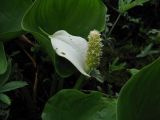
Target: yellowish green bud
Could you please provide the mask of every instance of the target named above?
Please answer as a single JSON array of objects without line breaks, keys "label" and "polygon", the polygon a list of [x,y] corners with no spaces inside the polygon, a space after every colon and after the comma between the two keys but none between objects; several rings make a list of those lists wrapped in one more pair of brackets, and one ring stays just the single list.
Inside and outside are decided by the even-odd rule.
[{"label": "yellowish green bud", "polygon": [[100,59],[102,55],[102,46],[103,48],[102,39],[100,37],[100,33],[96,30],[92,30],[94,31],[91,31],[88,37],[89,41],[88,42],[88,47],[86,59],[86,67],[87,71],[90,71],[96,68],[97,68],[97,67],[100,63]]}]

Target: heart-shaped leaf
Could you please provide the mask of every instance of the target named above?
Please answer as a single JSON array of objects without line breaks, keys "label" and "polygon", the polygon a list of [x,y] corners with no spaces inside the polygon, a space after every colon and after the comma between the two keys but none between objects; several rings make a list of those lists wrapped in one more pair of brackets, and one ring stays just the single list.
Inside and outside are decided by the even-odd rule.
[{"label": "heart-shaped leaf", "polygon": [[29,31],[32,32],[36,32],[41,33],[41,28],[49,34],[52,34],[59,30],[65,30],[69,32],[70,34],[83,37],[87,37],[90,31],[94,29],[101,31],[104,29],[105,21],[106,8],[105,7],[101,0],[44,0],[36,0],[32,8],[28,11],[23,20],[23,25],[24,29]]},{"label": "heart-shaped leaf", "polygon": [[[56,59],[54,58],[55,54],[53,49],[51,45],[51,42],[47,35],[48,34],[52,34],[59,30],[64,30],[68,32],[73,35],[84,37],[88,37],[87,36],[91,30],[96,29],[100,31],[104,29],[105,23],[105,19],[106,9],[104,5],[101,0],[44,0],[36,0],[31,8],[24,17],[22,25],[24,30],[25,30],[32,33],[37,39],[50,56],[55,65],[57,69],[56,70],[60,75],[64,77],[69,75],[70,74],[63,71],[65,71],[63,65],[57,64],[55,63],[60,63],[55,61]],[[67,70],[73,73],[73,71]],[[44,31],[46,31],[46,35]],[[62,61],[61,64],[63,64]],[[67,68],[70,69],[70,67]]]},{"label": "heart-shaped leaf", "polygon": [[61,91],[51,98],[50,98],[45,107],[42,115],[42,119],[45,120],[87,120],[116,120],[116,100],[114,99],[103,97],[101,93],[97,92],[91,92],[91,94],[85,94],[77,90],[63,90]]},{"label": "heart-shaped leaf", "polygon": [[3,40],[12,39],[10,38],[16,37],[22,33],[21,22],[25,12],[32,3],[31,0],[3,0],[5,1],[1,1],[0,6],[0,27],[1,25],[0,30],[0,41]]},{"label": "heart-shaped leaf", "polygon": [[151,64],[145,67],[132,77],[121,90],[120,95],[118,101],[118,105],[117,109],[118,113],[118,120],[159,120],[160,116],[160,58],[159,58]]}]

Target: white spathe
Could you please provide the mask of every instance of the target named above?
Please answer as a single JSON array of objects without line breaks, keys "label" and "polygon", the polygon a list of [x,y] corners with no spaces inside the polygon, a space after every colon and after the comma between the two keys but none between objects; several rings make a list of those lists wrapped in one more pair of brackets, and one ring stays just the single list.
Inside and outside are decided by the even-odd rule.
[{"label": "white spathe", "polygon": [[67,59],[84,75],[90,77],[90,76],[85,69],[85,63],[88,47],[88,43],[84,38],[76,36],[74,36],[70,34],[63,30],[61,30],[54,33],[54,34],[49,36],[49,37],[51,40],[52,45],[54,49],[58,55]]}]

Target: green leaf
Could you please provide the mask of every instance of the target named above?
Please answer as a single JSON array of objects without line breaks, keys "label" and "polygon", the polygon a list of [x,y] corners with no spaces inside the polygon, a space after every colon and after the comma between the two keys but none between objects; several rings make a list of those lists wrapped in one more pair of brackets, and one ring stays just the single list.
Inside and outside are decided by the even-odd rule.
[{"label": "green leaf", "polygon": [[11,103],[11,102],[10,98],[6,95],[1,93],[0,96],[0,101],[8,105],[12,104]]},{"label": "green leaf", "polygon": [[151,0],[119,0],[119,9],[120,13],[124,13],[128,11],[130,9],[137,6],[142,5],[147,2]]},{"label": "green leaf", "polygon": [[6,92],[17,89],[18,88],[19,88],[23,87],[27,85],[27,83],[23,81],[13,81],[11,82],[10,82],[6,84],[0,88],[0,93]]},{"label": "green leaf", "polygon": [[99,70],[95,69],[90,72],[90,76],[96,79],[98,82],[103,83],[104,81],[104,80]]},{"label": "green leaf", "polygon": [[128,69],[128,70],[131,74],[132,76],[138,73],[140,71],[138,69],[132,68],[133,69]]},{"label": "green leaf", "polygon": [[[106,10],[105,6],[102,2],[101,0],[44,0],[35,0],[34,4],[26,14],[24,18],[22,23],[23,29],[27,31],[32,33],[34,35],[41,45],[49,55],[54,62],[56,70],[62,76],[69,76],[67,75],[73,73],[73,70],[68,70],[71,73],[67,72],[63,72],[67,70],[66,69],[62,68],[60,64],[56,64],[56,63],[60,63],[64,64],[65,63],[54,61],[58,58],[54,59],[55,54],[53,48],[52,48],[50,39],[48,38],[48,34],[52,35],[54,33],[59,30],[64,30],[71,34],[76,36],[87,37],[87,36],[91,30],[96,29],[100,31],[104,30],[105,24],[105,18]],[[66,68],[70,69],[70,67]]]},{"label": "green leaf", "polygon": [[122,89],[118,100],[118,108],[117,106],[118,114],[118,120],[159,120],[160,114],[160,71],[160,58],[159,58],[151,64],[147,66],[142,69],[135,75],[130,79]]},{"label": "green leaf", "polygon": [[11,72],[11,60],[9,60],[8,63],[7,69],[5,73],[0,75],[0,89],[2,85],[3,86],[8,80]]},{"label": "green leaf", "polygon": [[111,73],[115,71],[119,71],[120,70],[125,69],[126,65],[126,63],[125,62],[121,63],[119,63],[119,57],[115,58],[113,62],[109,64],[109,73]]},{"label": "green leaf", "polygon": [[4,46],[3,47],[3,42],[0,42],[0,75],[6,72],[7,68],[8,65],[7,60],[5,53]]},{"label": "green leaf", "polygon": [[140,51],[142,52],[135,57],[142,58],[148,56],[146,55],[158,54],[160,52],[157,50],[152,50],[153,47],[153,43],[150,43],[149,45],[144,48],[144,50]]},{"label": "green leaf", "polygon": [[61,91],[51,98],[49,100],[45,106],[42,116],[42,119],[45,120],[87,120],[116,120],[116,100],[114,99],[103,97],[102,98],[102,94],[98,92],[92,92],[89,94],[85,94],[77,90],[63,90]]},{"label": "green leaf", "polygon": [[22,33],[21,23],[22,19],[22,17],[23,17],[26,10],[31,4],[32,3],[31,0],[3,0],[5,1],[1,1],[0,6],[0,27],[1,25],[0,30],[0,41],[3,40],[12,39],[10,38],[16,37]]},{"label": "green leaf", "polygon": [[35,31],[33,32],[37,32],[41,34],[42,31],[39,29],[42,29],[51,35],[52,34],[59,30],[65,30],[71,34],[74,35],[84,37],[82,36],[87,36],[91,30],[96,29],[100,31],[104,29],[105,21],[105,17],[106,9],[104,5],[101,0],[44,0],[36,0],[34,4],[30,10],[28,11],[23,20],[23,25],[24,29],[29,31],[30,32]]}]

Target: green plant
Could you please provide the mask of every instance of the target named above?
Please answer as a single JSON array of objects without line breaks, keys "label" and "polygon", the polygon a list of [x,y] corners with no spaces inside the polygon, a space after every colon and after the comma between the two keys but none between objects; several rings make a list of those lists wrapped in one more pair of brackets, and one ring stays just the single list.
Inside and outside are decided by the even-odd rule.
[{"label": "green plant", "polygon": [[[143,120],[141,119],[150,120],[158,120],[159,118],[159,108],[160,104],[159,103],[160,99],[159,94],[159,85],[160,63],[160,58],[158,58],[158,59],[149,65],[143,68],[137,73],[125,84],[120,93],[118,99],[118,104],[115,99],[111,99],[107,98],[104,96],[103,100],[99,101],[103,102],[104,99],[105,101],[108,104],[104,104],[100,103],[99,107],[95,108],[94,107],[93,105],[89,107],[89,105],[93,103],[92,102],[98,100],[94,97],[98,97],[101,93],[95,93],[95,95],[92,99],[92,93],[89,95],[84,95],[84,93],[79,92],[75,90],[68,90],[60,91],[59,93],[49,100],[45,107],[44,111],[42,116],[44,120],[50,120],[54,118],[57,120],[61,119],[64,120],[71,120],[77,118],[79,119],[77,120],[91,120],[89,119],[101,120],[105,119],[106,120]],[[90,109],[92,109],[96,110],[93,117],[91,113],[92,110],[88,110],[82,106],[87,105]],[[85,98],[81,98],[79,94],[81,94],[85,96],[90,96],[85,102]],[[103,107],[99,110],[100,105],[101,106]],[[77,99],[82,99],[80,100],[75,100]],[[78,97],[73,97],[73,96],[77,96]],[[116,113],[116,109],[117,107],[117,111]],[[100,112],[96,112],[97,110]],[[81,114],[83,115],[85,116],[81,116]],[[90,115],[88,118],[88,114]],[[60,103],[58,102],[61,101]],[[57,112],[60,111],[62,112]],[[77,112],[79,113],[74,113]],[[78,116],[80,115],[81,117]],[[106,117],[104,116],[107,115]],[[82,101],[82,105],[81,104]]]},{"label": "green plant", "polygon": [[[61,77],[58,92],[48,100],[44,108],[42,115],[43,120],[87,120],[143,120],[141,119],[150,120],[158,120],[160,111],[160,103],[159,105],[160,98],[159,94],[160,90],[159,84],[160,62],[159,58],[151,64],[138,71],[132,68],[132,77],[124,86],[121,90],[117,98],[113,98],[99,91],[99,92],[91,90],[84,92],[80,91],[85,84],[91,82],[90,78],[96,78],[99,82],[104,83],[103,78],[97,68],[100,63],[100,58],[102,54],[102,48],[103,46],[100,32],[104,31],[105,25],[105,18],[107,9],[101,0],[37,0],[33,1],[29,0],[11,0],[13,1],[6,0],[3,5],[0,3],[0,25],[2,26],[0,30],[0,100],[8,105],[12,104],[9,98],[4,92],[16,89],[27,85],[26,82],[20,81],[9,81],[9,77],[11,69],[11,61],[8,62],[4,49],[4,42],[13,38],[18,37],[23,34],[29,33],[33,35],[50,58],[57,74]],[[125,14],[128,10],[136,6],[145,4],[148,0],[119,0],[118,9],[119,14],[111,29],[107,32],[107,37],[110,37],[112,32],[120,18],[120,16]],[[80,75],[72,89],[63,89],[63,81],[62,79],[70,76],[76,72],[75,67],[80,73]],[[117,70],[121,70],[125,68],[125,63],[118,64],[119,58],[117,57],[109,66],[109,71],[110,73]],[[136,57],[144,57],[153,53],[152,49],[152,44],[150,44]],[[15,9],[16,6],[21,3],[21,7]],[[137,22],[136,20],[132,19],[131,21]],[[4,16],[8,14],[8,17]]]},{"label": "green plant", "polygon": [[110,73],[115,71],[124,69],[126,65],[126,63],[122,63],[118,64],[119,58],[117,57],[113,62],[109,64],[109,71]]},{"label": "green plant", "polygon": [[141,119],[150,120],[158,120],[159,118],[159,111],[160,113],[159,106],[160,105],[159,103],[160,99],[159,94],[159,83],[160,65],[160,58],[157,59],[157,60],[142,69],[130,79],[122,89],[120,93],[117,105],[117,112],[118,120],[123,120],[127,119],[132,120],[143,120]]},{"label": "green plant", "polygon": [[149,1],[150,0],[119,0],[119,9],[120,13],[124,13],[128,11],[130,9],[140,5],[142,6],[143,4]]},{"label": "green plant", "polygon": [[0,74],[0,101],[8,105],[12,104],[11,103],[11,102],[10,98],[4,93],[6,92],[17,89],[18,88],[19,88],[23,87],[27,85],[27,83],[23,81],[9,81],[9,79],[11,71],[11,61],[10,59],[8,63],[7,70],[2,74]]},{"label": "green plant", "polygon": [[56,120],[76,120],[74,119],[81,120],[112,120],[116,119],[116,108],[115,103],[116,105],[116,99],[112,98],[107,98],[102,94],[99,92],[93,91],[89,94],[86,94],[77,90],[72,90],[74,89],[70,90],[63,90],[59,92],[54,96],[51,98],[50,98],[45,107],[42,115],[42,119],[45,120],[52,120],[53,118]]}]

